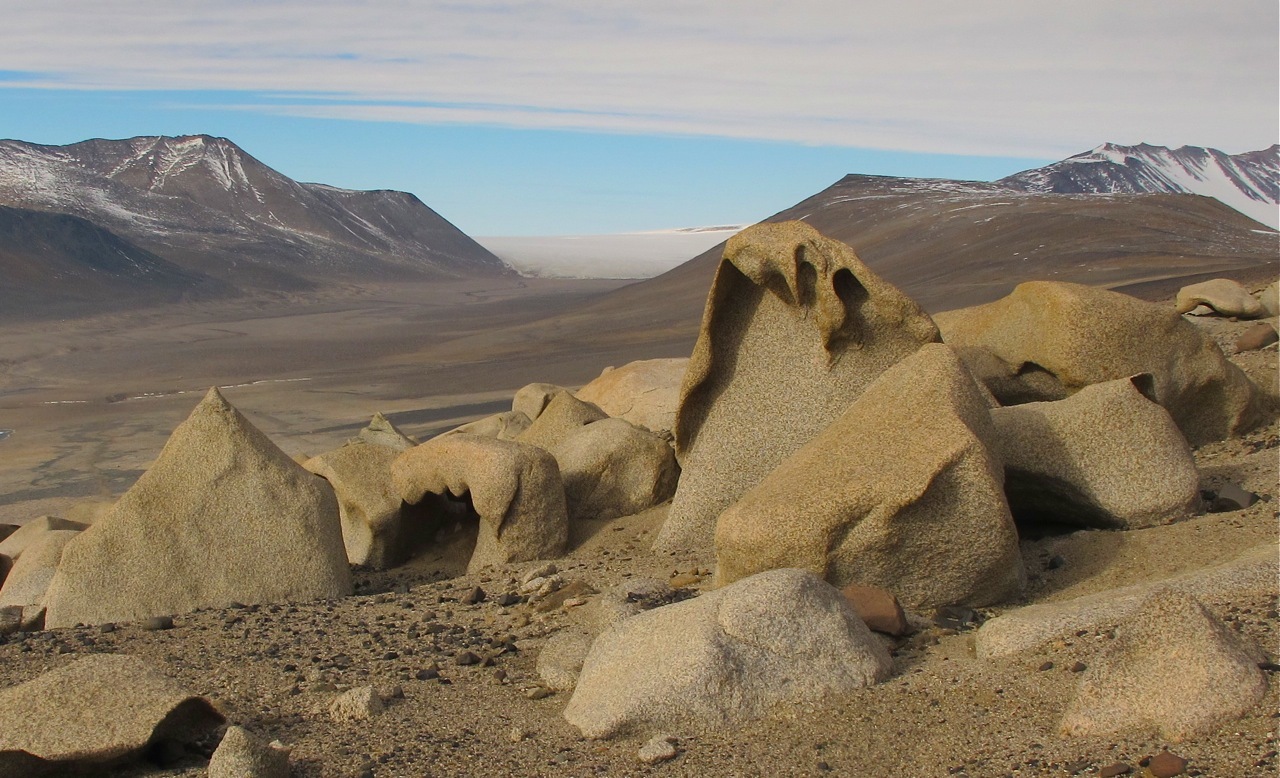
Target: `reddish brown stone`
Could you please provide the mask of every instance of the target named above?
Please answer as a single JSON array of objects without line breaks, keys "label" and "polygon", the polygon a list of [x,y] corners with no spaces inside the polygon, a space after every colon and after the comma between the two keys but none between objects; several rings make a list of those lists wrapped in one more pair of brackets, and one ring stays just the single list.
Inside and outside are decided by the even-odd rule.
[{"label": "reddish brown stone", "polygon": [[1184,773],[1187,763],[1186,759],[1165,751],[1152,757],[1147,769],[1154,778],[1172,778]]},{"label": "reddish brown stone", "polygon": [[1261,349],[1280,340],[1280,336],[1274,326],[1269,323],[1264,322],[1255,325],[1240,335],[1236,341],[1235,348],[1237,353]]},{"label": "reddish brown stone", "polygon": [[904,611],[893,593],[880,587],[852,584],[842,589],[842,593],[858,615],[871,630],[894,636],[904,635],[908,628]]},{"label": "reddish brown stone", "polygon": [[1128,775],[1132,773],[1132,767],[1126,763],[1121,762],[1102,767],[1099,771],[1100,778],[1116,778],[1123,775]]}]

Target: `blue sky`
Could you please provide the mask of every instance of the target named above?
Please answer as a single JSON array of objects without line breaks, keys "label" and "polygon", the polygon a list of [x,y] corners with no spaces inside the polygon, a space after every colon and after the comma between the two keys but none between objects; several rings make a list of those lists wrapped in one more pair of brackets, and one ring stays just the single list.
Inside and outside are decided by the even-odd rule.
[{"label": "blue sky", "polygon": [[1216,6],[1183,0],[1050,4],[1011,0],[860,2],[626,2],[475,0],[466,3],[308,0],[200,2],[157,0],[11,2],[0,38],[0,136],[55,145],[95,137],[204,133],[227,137],[291,178],[349,187],[410,190],[465,231],[478,235],[601,233],[755,221],[793,204],[850,172],[990,179],[1086,150],[1102,142],[1208,145],[1234,152],[1266,147],[1277,141],[1277,5],[1249,0]]}]

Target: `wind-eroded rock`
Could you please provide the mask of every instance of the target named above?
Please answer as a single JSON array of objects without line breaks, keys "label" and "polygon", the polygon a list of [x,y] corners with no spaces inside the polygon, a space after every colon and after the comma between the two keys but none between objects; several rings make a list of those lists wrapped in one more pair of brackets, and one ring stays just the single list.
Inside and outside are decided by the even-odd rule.
[{"label": "wind-eroded rock", "polygon": [[575,393],[579,399],[595,404],[611,417],[620,418],[668,439],[672,437],[683,377],[689,362],[689,358],[672,358],[635,361],[616,368],[608,368],[598,377]]}]

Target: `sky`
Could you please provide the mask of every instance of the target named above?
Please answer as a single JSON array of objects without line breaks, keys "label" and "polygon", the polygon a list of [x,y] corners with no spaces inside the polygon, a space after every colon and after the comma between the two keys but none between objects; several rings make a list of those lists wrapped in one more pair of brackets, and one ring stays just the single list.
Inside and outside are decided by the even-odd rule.
[{"label": "sky", "polygon": [[141,135],[209,134],[229,138],[261,161],[296,179],[358,189],[388,188],[409,191],[472,235],[590,234],[757,222],[853,173],[990,180],[1091,149],[1102,143],[1211,146],[1232,153],[1269,147],[1280,139],[1280,11],[1275,0],[1074,0],[1070,3],[1035,0],[789,0],[613,0],[491,0],[220,0],[0,0],[0,137],[50,144]]}]

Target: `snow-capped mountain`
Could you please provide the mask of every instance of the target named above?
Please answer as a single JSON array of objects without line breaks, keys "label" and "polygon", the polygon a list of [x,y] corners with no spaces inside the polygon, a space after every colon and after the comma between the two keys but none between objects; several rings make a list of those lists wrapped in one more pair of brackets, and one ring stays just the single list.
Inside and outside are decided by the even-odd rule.
[{"label": "snow-capped mountain", "polygon": [[461,276],[510,272],[503,263],[412,195],[393,191],[356,191],[296,182],[261,163],[229,140],[200,135],[181,137],[141,137],[124,140],[92,140],[65,146],[46,146],[16,141],[0,141],[0,205],[75,215],[98,225],[176,264],[251,286],[288,287],[333,277]]},{"label": "snow-capped mountain", "polygon": [[1186,193],[1212,197],[1262,223],[1274,228],[1280,227],[1280,143],[1264,150],[1232,155],[1214,149],[1186,146],[1176,149],[1145,144],[1125,146],[1108,143],[1049,166],[1022,172],[997,182],[1026,192],[1082,193]]}]

